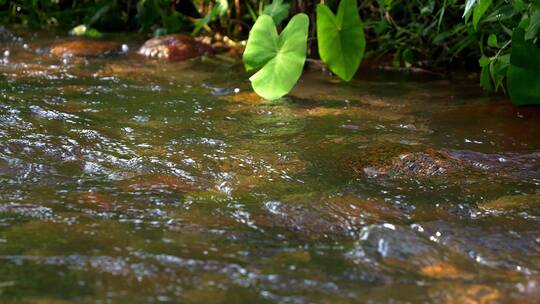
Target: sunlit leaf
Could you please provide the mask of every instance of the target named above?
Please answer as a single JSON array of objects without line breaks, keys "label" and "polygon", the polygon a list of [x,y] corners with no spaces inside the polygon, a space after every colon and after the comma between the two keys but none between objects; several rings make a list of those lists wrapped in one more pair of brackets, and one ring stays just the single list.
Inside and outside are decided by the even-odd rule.
[{"label": "sunlit leaf", "polygon": [[268,100],[275,100],[285,95],[290,92],[301,76],[306,59],[308,30],[309,26],[309,18],[304,14],[297,14],[290,21],[281,34],[278,34],[275,24],[271,16],[265,15],[261,15],[257,20],[250,32],[249,38],[243,56],[243,61],[245,66],[248,71],[261,68],[260,70],[250,78],[252,86],[256,93]]},{"label": "sunlit leaf", "polygon": [[514,104],[521,105],[540,104],[540,49],[531,42],[525,40],[525,33],[523,29],[517,28],[514,32],[512,38],[512,49],[510,61],[510,66],[507,75],[507,84],[510,96]]},{"label": "sunlit leaf", "polygon": [[337,15],[334,15],[330,9],[325,5],[318,5],[316,10],[317,14],[317,30],[319,54],[324,63],[328,66],[330,70],[344,80],[349,81],[353,78],[359,66],[364,54],[366,43],[362,23],[358,11],[356,0],[342,0],[339,5]]}]

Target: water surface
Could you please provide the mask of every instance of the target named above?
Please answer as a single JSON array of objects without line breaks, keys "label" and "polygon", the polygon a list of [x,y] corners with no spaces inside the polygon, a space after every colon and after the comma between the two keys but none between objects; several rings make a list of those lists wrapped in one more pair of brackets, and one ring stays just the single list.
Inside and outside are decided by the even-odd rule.
[{"label": "water surface", "polygon": [[151,62],[134,56],[60,60],[46,55],[53,38],[27,38],[28,47],[18,43],[3,46],[11,50],[0,66],[0,300],[7,303],[460,303],[538,303],[540,294],[540,115],[537,109],[514,109],[505,98],[484,96],[473,79],[462,77],[451,79],[363,71],[351,83],[343,83],[318,70],[308,70],[291,95],[274,103],[262,102],[251,92],[247,76],[238,62],[211,57],[180,63]]}]

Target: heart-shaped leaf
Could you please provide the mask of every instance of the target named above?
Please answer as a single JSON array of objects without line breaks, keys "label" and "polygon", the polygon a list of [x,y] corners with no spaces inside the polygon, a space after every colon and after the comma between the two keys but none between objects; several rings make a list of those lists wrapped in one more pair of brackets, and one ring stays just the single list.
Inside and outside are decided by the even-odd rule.
[{"label": "heart-shaped leaf", "polygon": [[365,39],[362,22],[358,13],[357,0],[342,0],[339,5],[337,15],[334,15],[330,9],[325,5],[321,4],[317,6],[317,30],[319,54],[321,58],[328,66],[330,70],[344,80],[349,81],[352,79],[358,68],[363,57],[365,49]]},{"label": "heart-shaped leaf", "polygon": [[243,55],[243,60],[245,67],[248,71],[260,68],[260,70],[250,78],[252,86],[256,93],[268,100],[275,100],[285,95],[290,92],[301,76],[306,58],[308,30],[309,26],[309,18],[304,14],[297,14],[290,21],[280,35],[278,33],[272,17],[265,15],[261,15],[257,20],[250,32],[246,48]]},{"label": "heart-shaped leaf", "polygon": [[512,48],[510,60],[510,65],[507,76],[507,82],[509,93],[513,103],[517,105],[525,105],[540,104],[540,49],[530,41],[525,41],[525,31],[519,28],[514,30],[512,37]]}]

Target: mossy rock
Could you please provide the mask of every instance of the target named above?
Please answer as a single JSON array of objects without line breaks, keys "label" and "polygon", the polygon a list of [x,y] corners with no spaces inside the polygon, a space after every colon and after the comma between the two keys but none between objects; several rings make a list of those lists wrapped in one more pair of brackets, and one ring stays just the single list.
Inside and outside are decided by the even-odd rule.
[{"label": "mossy rock", "polygon": [[375,146],[362,149],[352,157],[346,161],[346,167],[355,174],[367,177],[372,177],[385,176],[395,178],[429,178],[452,175],[468,172],[479,172],[479,170],[461,160],[455,158],[444,151],[435,149],[421,145],[407,145],[401,144],[389,143],[383,145]]},{"label": "mossy rock", "polygon": [[500,212],[504,213],[509,212],[509,213],[516,212],[525,212],[534,215],[540,215],[540,190],[538,190],[534,193],[530,194],[513,195],[503,196],[496,199],[484,201],[478,204],[480,208],[486,211],[491,212]]}]

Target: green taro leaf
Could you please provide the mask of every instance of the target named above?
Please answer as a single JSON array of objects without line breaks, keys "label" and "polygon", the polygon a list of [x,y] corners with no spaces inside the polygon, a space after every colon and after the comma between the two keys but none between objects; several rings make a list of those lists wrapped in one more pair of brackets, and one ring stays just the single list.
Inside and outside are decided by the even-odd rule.
[{"label": "green taro leaf", "polygon": [[514,30],[512,37],[512,48],[510,60],[510,66],[507,75],[507,84],[509,93],[513,103],[517,105],[525,105],[540,104],[540,49],[530,41],[525,41],[525,33],[523,29],[518,28]]},{"label": "green taro leaf", "polygon": [[264,7],[264,9],[263,13],[272,17],[276,26],[279,26],[282,21],[288,16],[289,10],[289,6],[291,6],[287,3],[283,3],[283,0],[272,0],[274,1],[270,4]]},{"label": "green taro leaf", "polygon": [[317,17],[317,30],[319,54],[321,58],[328,66],[330,70],[342,79],[346,81],[350,81],[356,72],[360,64],[364,54],[366,42],[363,29],[363,25],[359,15],[356,0],[342,0],[339,5],[337,15],[334,15],[330,9],[324,4],[319,4],[316,9]]},{"label": "green taro leaf", "polygon": [[302,13],[294,16],[290,21],[280,35],[278,33],[272,17],[266,15],[262,15],[258,18],[250,32],[247,44],[243,56],[243,60],[245,67],[248,71],[260,68],[260,70],[250,78],[253,88],[257,94],[268,100],[275,100],[285,95],[290,92],[301,76],[306,59],[309,22],[308,16]]}]

